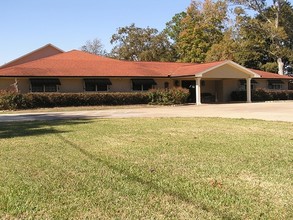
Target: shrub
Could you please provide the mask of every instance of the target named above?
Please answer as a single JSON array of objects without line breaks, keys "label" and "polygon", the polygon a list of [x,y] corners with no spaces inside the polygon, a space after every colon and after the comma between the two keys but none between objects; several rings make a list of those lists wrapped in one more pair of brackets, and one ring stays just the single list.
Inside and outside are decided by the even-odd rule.
[{"label": "shrub", "polygon": [[7,91],[0,91],[0,109],[3,110],[8,110],[21,109],[26,108],[26,102],[25,97],[21,94],[15,92]]},{"label": "shrub", "polygon": [[274,100],[274,99],[271,94],[268,90],[261,89],[257,89],[257,90],[252,91],[252,101],[267,101]]},{"label": "shrub", "polygon": [[181,104],[186,103],[187,99],[189,95],[189,90],[181,88],[174,88],[170,89],[155,89],[151,90],[148,92],[150,103],[151,104],[169,105],[172,104]]},{"label": "shrub", "polygon": [[293,91],[291,91],[288,95],[288,99],[291,100],[293,100]]},{"label": "shrub", "polygon": [[30,102],[31,108],[48,107],[57,107],[80,106],[86,106],[107,105],[119,105],[142,104],[148,104],[148,97],[146,93],[50,93],[52,94],[44,93],[29,93],[31,94],[26,94],[27,98]]},{"label": "shrub", "polygon": [[9,110],[21,109],[30,108],[59,107],[80,106],[85,106],[108,105],[120,105],[143,104],[149,104],[149,97],[147,93],[35,93],[21,94],[10,92],[0,92],[0,109]]},{"label": "shrub", "polygon": [[[252,91],[252,101],[262,101],[281,100],[293,100],[293,91],[291,90],[272,90],[258,89]],[[246,91],[233,91],[231,94],[231,100],[234,101],[246,101]]]},{"label": "shrub", "polygon": [[252,92],[252,100],[255,101],[262,101],[279,100],[293,100],[293,91],[289,90],[272,90],[258,89]]},{"label": "shrub", "polygon": [[246,101],[247,97],[246,91],[233,91],[231,94],[231,100],[234,101]]}]

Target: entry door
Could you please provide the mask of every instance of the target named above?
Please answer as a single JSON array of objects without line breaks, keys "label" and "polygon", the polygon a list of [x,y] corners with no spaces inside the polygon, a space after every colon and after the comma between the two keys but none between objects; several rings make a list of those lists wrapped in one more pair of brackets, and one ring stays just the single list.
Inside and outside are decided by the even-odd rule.
[{"label": "entry door", "polygon": [[215,94],[216,98],[216,102],[224,102],[223,91],[223,80],[216,80],[215,83],[215,89],[216,93]]},{"label": "entry door", "polygon": [[189,90],[189,96],[187,101],[190,103],[195,103],[196,101],[196,95],[195,84],[195,80],[182,80],[181,85],[182,88],[185,88]]}]

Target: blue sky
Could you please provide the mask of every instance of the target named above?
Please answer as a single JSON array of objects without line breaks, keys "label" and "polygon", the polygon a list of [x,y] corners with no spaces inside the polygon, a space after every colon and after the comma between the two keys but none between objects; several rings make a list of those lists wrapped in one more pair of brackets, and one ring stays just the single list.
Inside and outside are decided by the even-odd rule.
[{"label": "blue sky", "polygon": [[175,14],[185,10],[189,5],[192,0],[91,0],[1,0],[0,5],[1,10],[0,17],[0,25],[1,29],[0,40],[0,65],[12,60],[44,45],[50,43],[66,51],[74,49],[78,49],[88,40],[99,38],[102,42],[109,52],[111,48],[110,39],[112,34],[116,33],[117,28],[129,25],[134,22],[138,27],[152,27],[161,30],[165,27],[165,23],[169,21]]}]

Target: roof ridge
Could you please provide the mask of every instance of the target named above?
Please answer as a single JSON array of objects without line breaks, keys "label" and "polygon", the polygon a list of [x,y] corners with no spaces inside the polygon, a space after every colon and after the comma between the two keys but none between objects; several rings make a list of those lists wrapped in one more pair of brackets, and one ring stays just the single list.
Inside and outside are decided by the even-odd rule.
[{"label": "roof ridge", "polygon": [[[65,51],[61,49],[50,43],[47,44],[34,50],[23,55],[8,62],[0,66],[0,69],[5,68],[7,67],[4,67],[12,63],[22,59],[22,58],[26,57],[43,49],[49,46],[50,46],[59,51],[62,53],[66,52]],[[19,65],[21,64],[16,64]],[[53,54],[52,56],[54,56]],[[40,59],[42,59],[41,57]],[[39,60],[38,58],[37,60]],[[29,62],[31,62],[30,60]]]},{"label": "roof ridge", "polygon": [[76,49],[74,49],[69,51],[68,50],[68,54],[70,52],[76,52],[81,53],[94,57],[98,58],[107,59],[109,60],[122,62],[124,60],[119,60],[114,58],[101,55],[93,54],[89,52],[84,51]]},{"label": "roof ridge", "polygon": [[9,69],[14,67],[18,67],[25,66],[29,64],[33,64],[44,60],[49,60],[56,59],[56,57],[63,56],[65,56],[71,53],[76,52],[85,54],[89,56],[91,56],[97,58],[106,59],[114,61],[118,61],[119,63],[119,60],[98,55],[93,54],[86,52],[75,49],[72,50],[58,54],[52,55],[48,57],[45,57],[31,61],[24,63],[19,64],[7,67],[0,68],[1,69]]},{"label": "roof ridge", "polygon": [[17,67],[26,66],[24,65],[35,63],[40,61],[41,60],[49,59],[50,58],[63,55],[69,52],[62,52],[64,53],[57,54],[47,57],[45,57],[31,61],[15,65],[7,67],[0,68],[1,69],[9,69]]}]

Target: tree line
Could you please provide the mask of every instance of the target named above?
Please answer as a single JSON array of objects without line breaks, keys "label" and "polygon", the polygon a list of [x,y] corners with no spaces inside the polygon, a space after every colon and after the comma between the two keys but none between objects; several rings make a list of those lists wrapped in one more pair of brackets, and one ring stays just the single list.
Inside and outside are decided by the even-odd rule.
[{"label": "tree line", "polygon": [[118,28],[116,33],[112,35],[111,42],[113,48],[108,54],[104,49],[102,44],[98,38],[88,42],[80,48],[83,50],[94,54],[107,56],[123,60],[138,61],[159,61],[182,62],[193,62],[200,63],[227,60],[232,60],[246,67],[283,74],[292,74],[293,52],[293,7],[289,1],[285,0],[273,0],[270,4],[265,0],[219,0],[215,1],[211,0],[193,0],[186,10],[174,15],[171,20],[166,23],[165,29],[160,32],[157,29],[149,27],[144,28],[138,27],[134,24],[127,26]]}]

